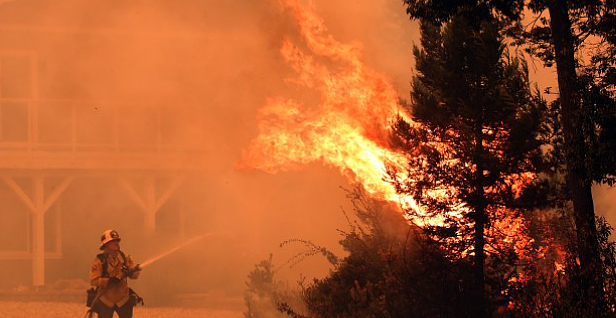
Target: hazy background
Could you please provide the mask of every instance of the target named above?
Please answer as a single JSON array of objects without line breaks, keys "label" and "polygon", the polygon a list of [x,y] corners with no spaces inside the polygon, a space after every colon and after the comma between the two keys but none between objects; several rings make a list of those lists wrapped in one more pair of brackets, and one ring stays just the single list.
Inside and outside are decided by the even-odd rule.
[{"label": "hazy background", "polygon": [[[49,284],[58,279],[87,278],[90,263],[97,252],[100,233],[107,228],[116,228],[123,238],[122,247],[139,262],[178,244],[187,238],[206,233],[210,236],[147,268],[135,286],[145,297],[162,304],[167,300],[159,291],[182,293],[221,293],[235,297],[241,296],[246,275],[256,262],[274,254],[274,263],[281,265],[302,248],[279,248],[278,244],[287,239],[307,239],[341,254],[337,229],[347,229],[347,221],[340,209],[352,212],[341,188],[350,186],[336,170],[313,164],[303,170],[272,175],[259,171],[235,169],[243,150],[257,134],[256,113],[268,97],[297,93],[297,88],[284,80],[294,74],[281,58],[279,51],[284,37],[298,37],[294,22],[275,0],[218,1],[214,0],[17,0],[0,2],[0,50],[3,97],[35,94],[40,100],[70,99],[78,105],[79,135],[81,140],[93,142],[106,139],[110,134],[106,119],[118,108],[121,114],[122,143],[128,144],[152,141],[158,133],[166,142],[199,148],[202,169],[193,173],[162,208],[157,217],[156,233],[147,233],[143,227],[143,215],[114,180],[115,171],[77,178],[45,217],[51,222],[54,213],[62,213],[62,259],[47,261],[46,279]],[[336,40],[357,43],[362,49],[366,64],[390,77],[402,98],[407,98],[412,74],[412,44],[419,41],[417,25],[406,18],[401,1],[383,0],[310,0]],[[0,250],[20,250],[27,248],[27,210],[6,185],[0,183],[0,210],[4,220],[0,226]],[[45,118],[41,139],[60,142],[66,134],[67,111],[61,102],[49,102],[53,107],[43,111]],[[0,289],[31,284],[30,260],[0,261]],[[292,269],[282,268],[278,275],[294,284],[301,272],[308,277],[325,275],[329,267],[323,259],[313,258]],[[5,100],[3,105],[2,142],[22,138],[24,121],[5,119],[11,110],[20,117],[19,106],[10,108]],[[600,188],[595,191],[596,210],[616,224],[615,189]],[[21,49],[37,53],[35,88],[22,89],[34,81],[27,62],[2,53]],[[541,87],[554,86],[553,70],[535,69]],[[181,233],[176,213],[181,209],[186,215],[185,231]],[[141,172],[130,178],[138,185],[147,173]],[[52,242],[54,228],[50,223],[46,234],[48,242]],[[153,130],[157,119],[163,123],[160,133]]]}]

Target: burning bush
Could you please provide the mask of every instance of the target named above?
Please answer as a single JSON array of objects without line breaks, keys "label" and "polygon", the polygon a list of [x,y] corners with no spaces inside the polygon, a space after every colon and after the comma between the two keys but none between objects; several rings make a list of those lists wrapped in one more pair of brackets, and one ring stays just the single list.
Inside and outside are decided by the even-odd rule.
[{"label": "burning bush", "polygon": [[397,210],[388,204],[367,199],[359,192],[352,192],[351,197],[359,221],[350,224],[350,231],[342,232],[344,237],[341,244],[349,254],[339,262],[329,276],[322,279],[317,279],[303,288],[303,296],[309,311],[315,317],[465,317],[468,313],[471,264],[464,261],[447,259],[446,255],[435,245],[421,238],[421,233],[407,223]]},{"label": "burning bush", "polygon": [[[367,199],[359,192],[350,192],[358,221],[349,222],[350,230],[341,232],[344,238],[339,242],[349,254],[345,257],[327,257],[334,267],[328,276],[301,285],[301,302],[289,287],[276,281],[271,258],[258,264],[250,274],[245,298],[248,311],[244,317],[283,317],[283,313],[295,318],[308,317],[316,318],[337,317],[472,317],[473,262],[471,258],[453,258],[442,247],[426,237],[420,230],[408,225],[400,214],[387,203]],[[602,240],[601,251],[604,264],[606,301],[591,300],[580,293],[584,290],[578,264],[571,251],[562,251],[570,256],[553,254],[535,255],[533,264],[527,264],[521,279],[511,280],[495,266],[491,276],[490,286],[497,286],[501,289],[488,289],[487,298],[493,317],[600,317],[601,312],[613,314],[615,306],[613,295],[616,291],[616,268],[614,243],[607,241],[611,230],[604,221],[598,220]],[[558,228],[562,232],[559,240],[573,239],[572,228],[567,229],[567,217],[555,216],[538,221],[538,226]],[[316,252],[310,255],[329,254],[313,248]],[[549,236],[551,232],[547,231],[540,235]],[[489,257],[486,262],[498,262]],[[563,243],[562,248],[567,249],[567,245]]]}]

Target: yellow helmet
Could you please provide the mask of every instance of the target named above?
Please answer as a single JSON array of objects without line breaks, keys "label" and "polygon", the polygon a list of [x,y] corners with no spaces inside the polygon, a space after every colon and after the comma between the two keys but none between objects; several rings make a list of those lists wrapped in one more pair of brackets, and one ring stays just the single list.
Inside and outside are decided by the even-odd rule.
[{"label": "yellow helmet", "polygon": [[112,229],[104,231],[101,237],[101,244],[99,248],[101,250],[103,250],[105,244],[111,241],[121,241],[121,239],[117,231],[115,230],[110,230]]}]

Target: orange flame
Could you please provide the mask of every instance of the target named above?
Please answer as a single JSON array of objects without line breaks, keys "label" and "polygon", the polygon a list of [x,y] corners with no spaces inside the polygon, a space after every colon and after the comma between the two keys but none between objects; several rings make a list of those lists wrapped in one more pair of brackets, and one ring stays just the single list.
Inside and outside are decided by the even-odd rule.
[{"label": "orange flame", "polygon": [[[403,181],[407,176],[403,175],[408,167],[408,159],[404,154],[389,147],[388,139],[392,120],[397,116],[412,124],[409,114],[399,107],[397,95],[389,79],[366,66],[361,60],[359,47],[338,42],[329,34],[323,22],[312,9],[303,8],[297,0],[281,0],[282,5],[294,15],[305,43],[296,46],[288,39],[284,40],[281,51],[283,57],[298,74],[290,81],[304,88],[313,90],[320,95],[320,103],[316,105],[306,105],[299,101],[280,97],[270,98],[258,114],[258,123],[259,134],[244,152],[239,168],[255,168],[272,173],[300,168],[311,163],[318,163],[337,168],[346,176],[361,184],[372,197],[401,204],[404,209],[415,212],[405,215],[410,221],[420,226],[441,224],[445,217],[458,218],[465,209],[462,205],[448,214],[438,217],[426,217],[411,196],[398,194],[392,184],[386,180],[386,165],[393,166]],[[520,252],[532,242],[530,238],[520,239],[526,230],[524,219],[501,209],[494,212],[500,216],[488,233],[506,244],[513,244],[515,249]],[[522,174],[509,177],[507,182],[512,184],[525,183],[534,176]],[[430,196],[451,196],[452,188],[431,191]]]},{"label": "orange flame", "polygon": [[[241,168],[254,168],[273,173],[301,168],[310,163],[317,163],[337,168],[342,174],[359,183],[372,197],[401,204],[409,222],[422,226],[443,224],[445,218],[459,219],[467,208],[461,203],[446,215],[435,217],[426,215],[410,196],[398,194],[392,183],[388,182],[386,167],[389,166],[400,172],[399,179],[405,181],[409,159],[401,152],[394,150],[389,144],[390,126],[397,115],[415,126],[408,113],[399,107],[397,95],[389,79],[369,68],[360,60],[360,47],[338,42],[328,32],[322,21],[312,9],[303,8],[297,0],[281,0],[282,5],[294,15],[305,43],[295,44],[288,39],[284,40],[281,51],[283,57],[293,68],[298,75],[288,81],[319,94],[321,103],[314,105],[306,105],[301,101],[279,97],[270,98],[258,113],[258,136],[243,153],[242,161],[237,165]],[[531,263],[536,257],[531,256],[533,242],[524,217],[503,207],[492,206],[488,212],[492,215],[492,222],[487,226],[485,234],[487,238],[486,253],[499,253],[498,249],[505,247],[514,250],[521,262]],[[485,189],[487,193],[508,190],[518,197],[523,188],[536,177],[533,173],[521,173],[505,176],[504,184]],[[456,189],[443,188],[430,191],[429,196],[455,198]],[[528,276],[521,270],[511,278],[511,282],[526,280]],[[447,154],[447,145],[436,145]],[[459,254],[463,257],[474,251],[466,250]],[[465,240],[469,234],[465,235],[452,240]],[[544,248],[537,252],[543,253],[548,249]]]},{"label": "orange flame", "polygon": [[[269,99],[258,114],[259,135],[243,153],[243,159],[239,166],[260,169],[271,173],[299,168],[310,163],[320,163],[338,168],[343,174],[362,184],[366,191],[376,198],[398,202],[416,208],[416,203],[409,198],[401,198],[390,183],[384,181],[387,163],[403,170],[407,162],[405,156],[388,148],[388,138],[390,122],[396,115],[405,117],[410,123],[409,117],[398,105],[398,97],[389,79],[370,69],[360,60],[360,47],[338,42],[329,34],[322,20],[313,11],[302,7],[298,1],[286,0],[281,2],[295,17],[307,49],[303,50],[286,38],[281,49],[281,53],[286,62],[290,64],[298,74],[291,82],[319,93],[321,101],[319,105],[305,105],[298,101],[278,97]],[[326,65],[334,61],[335,69]]]}]

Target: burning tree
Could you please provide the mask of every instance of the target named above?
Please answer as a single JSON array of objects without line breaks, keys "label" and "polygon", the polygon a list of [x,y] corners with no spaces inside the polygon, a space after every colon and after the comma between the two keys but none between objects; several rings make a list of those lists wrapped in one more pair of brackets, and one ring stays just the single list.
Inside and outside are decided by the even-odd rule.
[{"label": "burning tree", "polygon": [[[488,1],[482,0],[449,2],[404,0],[409,15],[413,18],[422,18],[439,23],[448,21],[453,15],[460,13],[477,17],[494,16],[512,27],[509,32],[529,53],[540,58],[546,66],[556,65],[559,98],[556,109],[562,129],[563,142],[560,146],[565,158],[558,168],[564,175],[564,193],[572,205],[577,241],[575,252],[579,260],[579,268],[585,278],[581,288],[585,290],[578,301],[586,306],[590,312],[581,316],[596,316],[593,307],[611,315],[615,309],[605,305],[596,306],[587,299],[599,301],[613,301],[603,292],[608,289],[602,262],[591,188],[594,183],[615,183],[616,134],[613,127],[616,122],[615,67],[616,38],[614,6],[614,0],[600,1],[536,0],[526,1],[518,0]],[[536,16],[527,26],[525,17],[530,11]],[[602,306],[610,310],[598,309]]]},{"label": "burning tree", "polygon": [[[346,242],[350,256],[342,261],[329,277],[310,286],[315,300],[323,296],[326,302],[312,302],[323,316],[358,317],[363,305],[365,317],[401,312],[394,309],[412,308],[429,297],[447,301],[426,311],[425,317],[482,317],[487,313],[484,297],[489,297],[491,308],[511,303],[510,285],[530,279],[521,264],[523,259],[531,265],[544,254],[530,254],[532,241],[520,204],[541,167],[541,120],[545,115],[545,102],[529,86],[526,64],[505,52],[498,25],[492,18],[481,19],[479,24],[460,17],[443,29],[423,23],[423,49],[416,49],[418,75],[413,82],[413,120],[399,104],[398,97],[389,80],[363,63],[359,46],[337,42],[316,14],[296,0],[282,0],[283,10],[295,19],[300,37],[286,37],[279,53],[297,74],[287,82],[320,97],[306,100],[281,97],[270,98],[259,112],[259,134],[244,151],[239,167],[259,169],[273,173],[300,168],[315,162],[339,169],[341,173],[363,186],[369,197],[402,204],[406,210],[406,221],[419,225],[435,243],[412,259],[405,258],[405,246],[384,254],[380,241],[371,236],[348,234]],[[428,21],[446,22],[457,10],[453,1],[450,10],[419,11],[437,16]],[[492,10],[484,8],[475,12],[470,4],[466,16],[490,18]],[[401,116],[395,125],[395,138],[391,138],[388,128],[396,115]],[[471,306],[476,313],[456,310],[475,299],[480,299]],[[333,305],[342,310],[331,315],[328,305]],[[347,303],[349,290],[354,290],[356,298]],[[474,275],[467,275],[470,263],[474,269]],[[507,17],[520,13],[514,8]],[[391,166],[388,183],[386,168]],[[390,287],[385,293],[378,289]]]},{"label": "burning tree", "polygon": [[418,74],[413,78],[410,108],[414,124],[400,118],[394,125],[395,139],[409,155],[409,169],[404,176],[392,169],[390,175],[399,193],[410,196],[418,203],[419,209],[407,209],[408,216],[435,242],[444,247],[451,259],[472,259],[473,269],[472,293],[474,302],[470,308],[469,317],[485,317],[499,305],[497,299],[502,299],[507,287],[507,282],[522,279],[519,263],[530,256],[531,242],[521,207],[522,193],[531,186],[542,166],[542,118],[545,114],[546,104],[536,89],[531,90],[526,63],[505,51],[498,21],[489,19],[474,23],[462,16],[456,16],[442,28],[425,21],[421,23],[421,48],[415,47],[414,52]]}]

